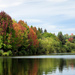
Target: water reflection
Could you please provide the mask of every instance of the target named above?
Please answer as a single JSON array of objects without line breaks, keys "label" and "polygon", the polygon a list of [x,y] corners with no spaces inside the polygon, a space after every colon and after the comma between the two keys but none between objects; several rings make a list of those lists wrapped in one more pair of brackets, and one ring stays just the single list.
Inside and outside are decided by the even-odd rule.
[{"label": "water reflection", "polygon": [[66,59],[60,58],[62,59],[52,58],[45,58],[41,59],[37,58],[38,59],[34,58],[36,59],[28,59],[30,58],[27,59],[23,58],[25,59],[17,58],[18,59],[10,58],[0,58],[0,75],[62,75],[60,74],[64,75],[68,75],[69,72],[69,75],[71,75],[75,74],[75,70],[74,72],[75,68],[75,59]]}]

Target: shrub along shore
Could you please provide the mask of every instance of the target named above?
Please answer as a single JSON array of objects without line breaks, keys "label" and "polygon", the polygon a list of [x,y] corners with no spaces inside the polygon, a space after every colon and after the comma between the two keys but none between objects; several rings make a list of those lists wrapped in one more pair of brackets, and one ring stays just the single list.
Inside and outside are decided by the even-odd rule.
[{"label": "shrub along shore", "polygon": [[11,18],[8,14],[3,11],[1,12],[0,13],[0,56],[13,56],[18,55],[16,56],[21,55],[39,55],[43,54],[58,53],[74,53],[75,51],[75,35],[72,33],[71,35],[65,34],[63,35],[61,31],[57,33],[59,34],[57,35],[56,35],[52,33],[47,32],[46,28],[44,31],[42,28],[38,28],[31,26],[29,27],[26,22],[22,21],[24,20],[19,20],[18,22],[14,19]]}]

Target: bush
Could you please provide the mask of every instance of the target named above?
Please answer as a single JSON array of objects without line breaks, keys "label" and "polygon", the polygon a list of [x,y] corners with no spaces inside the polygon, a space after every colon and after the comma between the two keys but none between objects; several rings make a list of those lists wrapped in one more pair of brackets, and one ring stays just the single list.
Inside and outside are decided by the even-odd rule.
[{"label": "bush", "polygon": [[7,51],[7,52],[9,56],[13,55],[11,50]]},{"label": "bush", "polygon": [[18,52],[18,55],[22,55],[20,56],[24,55],[28,55],[28,53],[24,50],[22,50]]},{"label": "bush", "polygon": [[9,55],[6,51],[5,53],[4,51],[3,56],[9,56]]},{"label": "bush", "polygon": [[0,50],[0,56],[4,55],[3,54],[3,50]]}]

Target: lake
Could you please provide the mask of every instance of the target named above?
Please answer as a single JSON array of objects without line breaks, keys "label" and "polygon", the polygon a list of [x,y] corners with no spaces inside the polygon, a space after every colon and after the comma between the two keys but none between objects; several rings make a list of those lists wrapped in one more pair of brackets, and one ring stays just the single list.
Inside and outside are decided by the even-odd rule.
[{"label": "lake", "polygon": [[0,75],[75,75],[75,55],[41,55],[39,56],[21,56],[7,57],[0,57]]}]

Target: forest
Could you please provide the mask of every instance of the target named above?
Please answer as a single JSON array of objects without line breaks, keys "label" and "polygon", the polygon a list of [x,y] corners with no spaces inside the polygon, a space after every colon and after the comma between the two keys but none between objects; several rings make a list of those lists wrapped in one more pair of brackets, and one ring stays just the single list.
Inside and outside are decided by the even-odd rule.
[{"label": "forest", "polygon": [[75,53],[75,35],[72,33],[70,36],[69,34],[65,34],[63,35],[62,31],[58,32],[58,34],[56,35],[50,32],[50,33],[46,31],[48,30],[44,29],[43,31],[43,29],[39,27],[39,28],[31,26],[28,26],[28,24],[22,20],[19,20],[18,22],[14,19],[11,18],[10,15],[9,16],[6,12],[2,11],[0,13],[0,56],[14,56],[29,55],[41,55],[55,53]]}]

